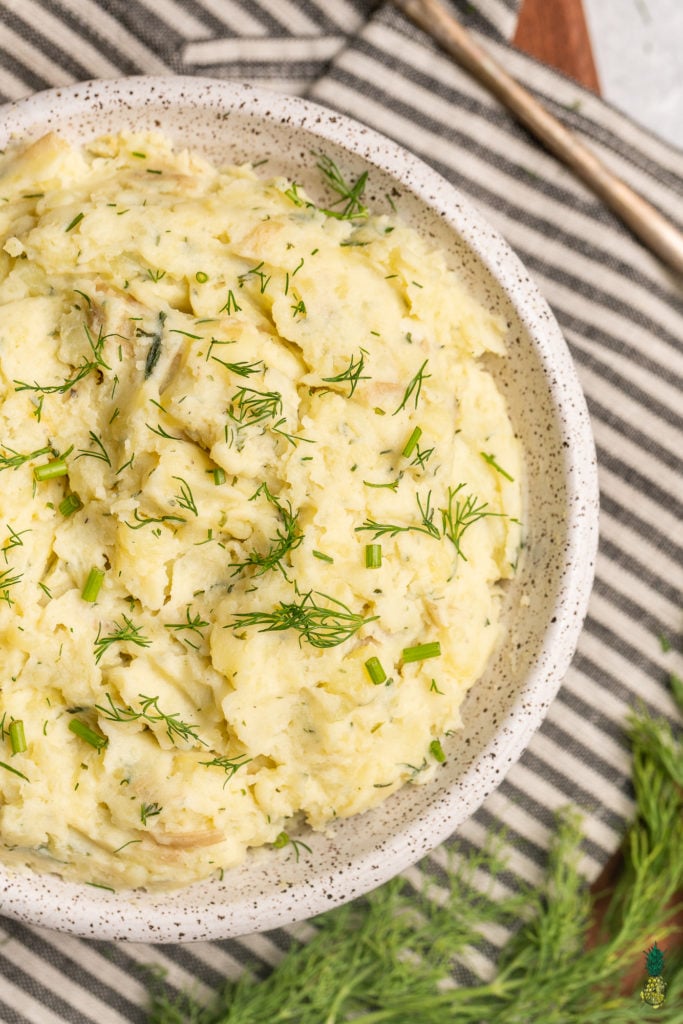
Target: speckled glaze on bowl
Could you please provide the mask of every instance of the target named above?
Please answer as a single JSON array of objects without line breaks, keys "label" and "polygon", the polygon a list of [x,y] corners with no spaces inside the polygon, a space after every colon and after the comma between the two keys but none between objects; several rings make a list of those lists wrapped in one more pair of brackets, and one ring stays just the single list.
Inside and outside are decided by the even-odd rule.
[{"label": "speckled glaze on bowl", "polygon": [[234,937],[291,923],[363,894],[421,858],[460,826],[477,808],[523,752],[555,696],[574,651],[592,584],[597,539],[598,495],[595,453],[585,402],[564,340],[550,311],[515,255],[459,192],[419,160],[370,129],[309,102],[210,79],[141,77],[85,83],[43,93],[1,109],[0,149],[14,139],[28,142],[53,129],[76,143],[118,129],[155,129],[223,164],[268,160],[264,173],[288,175],[317,194],[320,182],[310,151],[325,151],[352,175],[369,168],[369,202],[384,210],[390,193],[402,217],[446,250],[476,293],[509,321],[509,357],[496,372],[526,452],[528,475],[527,551],[518,576],[510,588],[509,630],[498,656],[465,701],[463,730],[445,745],[447,760],[434,781],[424,786],[406,786],[377,809],[335,824],[333,835],[305,834],[312,853],[297,860],[287,850],[259,849],[241,866],[218,878],[172,892],[111,891],[65,882],[55,875],[37,875],[0,867],[0,913],[31,923],[100,939],[171,942]]}]

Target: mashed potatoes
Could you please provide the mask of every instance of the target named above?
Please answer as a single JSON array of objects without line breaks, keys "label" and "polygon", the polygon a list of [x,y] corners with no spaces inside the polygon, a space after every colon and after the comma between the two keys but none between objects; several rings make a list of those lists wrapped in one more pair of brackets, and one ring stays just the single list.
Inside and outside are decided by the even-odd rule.
[{"label": "mashed potatoes", "polygon": [[501,396],[480,357],[503,352],[503,325],[470,297],[439,255],[393,217],[368,215],[357,201],[319,209],[292,181],[260,179],[248,166],[222,170],[154,135],[105,137],[80,150],[52,135],[0,159],[0,637],[3,670],[0,694],[0,832],[3,859],[114,887],[184,884],[240,862],[250,846],[285,845],[299,818],[316,830],[374,806],[405,783],[426,781],[444,760],[442,738],[458,727],[460,703],[485,666],[499,636],[503,580],[512,574],[519,544],[521,455]]}]

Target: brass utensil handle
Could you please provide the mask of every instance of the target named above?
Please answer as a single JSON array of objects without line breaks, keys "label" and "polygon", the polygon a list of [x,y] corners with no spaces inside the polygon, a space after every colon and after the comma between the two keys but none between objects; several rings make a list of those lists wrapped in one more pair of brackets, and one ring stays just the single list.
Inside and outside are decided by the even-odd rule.
[{"label": "brass utensil handle", "polygon": [[615,212],[646,245],[679,274],[683,274],[683,234],[653,206],[607,167],[602,161],[479,46],[473,38],[437,0],[393,0],[395,6],[426,32],[505,105],[529,131],[533,133],[545,146],[565,163]]}]

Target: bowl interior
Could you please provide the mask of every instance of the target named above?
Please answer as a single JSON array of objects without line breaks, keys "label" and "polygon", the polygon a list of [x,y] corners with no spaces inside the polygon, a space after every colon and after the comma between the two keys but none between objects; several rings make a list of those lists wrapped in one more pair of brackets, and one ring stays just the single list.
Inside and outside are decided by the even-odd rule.
[{"label": "bowl interior", "polygon": [[351,175],[370,170],[367,197],[371,208],[388,210],[388,194],[404,219],[445,249],[472,289],[509,323],[509,357],[493,367],[525,450],[528,480],[525,551],[517,577],[509,586],[509,632],[497,656],[464,703],[464,729],[445,744],[447,761],[434,781],[424,786],[408,785],[375,810],[335,824],[332,835],[305,835],[312,852],[297,859],[288,850],[261,850],[223,876],[173,893],[110,892],[7,869],[0,869],[3,912],[26,921],[93,937],[150,941],[176,941],[231,937],[291,923],[366,892],[415,861],[452,833],[476,809],[524,749],[556,693],[574,650],[589,597],[597,538],[597,481],[594,450],[586,407],[568,352],[552,315],[518,260],[463,196],[420,161],[367,128],[306,101],[201,78],[137,79],[88,83],[40,94],[3,110],[0,148],[14,138],[28,142],[53,129],[75,142],[118,130],[159,130],[221,164],[266,161],[261,173],[285,175],[302,184],[314,195],[322,193],[314,153],[325,152]]}]

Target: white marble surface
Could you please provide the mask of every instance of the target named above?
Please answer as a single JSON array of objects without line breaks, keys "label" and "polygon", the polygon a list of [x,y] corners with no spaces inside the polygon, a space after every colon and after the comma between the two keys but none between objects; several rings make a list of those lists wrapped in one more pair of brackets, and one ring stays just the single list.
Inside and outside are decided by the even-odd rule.
[{"label": "white marble surface", "polygon": [[683,148],[683,0],[583,0],[603,97],[663,138]]}]

